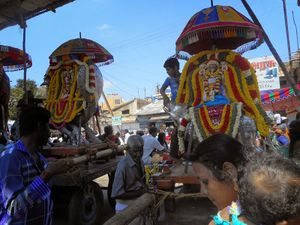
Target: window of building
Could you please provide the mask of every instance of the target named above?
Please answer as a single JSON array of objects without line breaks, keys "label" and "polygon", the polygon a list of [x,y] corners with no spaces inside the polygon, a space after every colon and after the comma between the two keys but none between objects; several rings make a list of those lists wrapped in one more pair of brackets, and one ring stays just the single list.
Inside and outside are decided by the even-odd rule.
[{"label": "window of building", "polygon": [[130,114],[129,113],[129,108],[128,110],[124,110],[122,111],[122,115]]},{"label": "window of building", "polygon": [[117,105],[121,104],[121,100],[119,99],[115,99],[115,105]]}]

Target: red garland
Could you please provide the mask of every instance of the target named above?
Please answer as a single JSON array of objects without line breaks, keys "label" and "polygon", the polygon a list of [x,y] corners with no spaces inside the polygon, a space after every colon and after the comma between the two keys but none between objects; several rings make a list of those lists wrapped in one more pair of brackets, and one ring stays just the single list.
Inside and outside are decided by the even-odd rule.
[{"label": "red garland", "polygon": [[245,71],[246,70],[250,69],[250,67],[248,63],[242,56],[238,55],[236,55],[234,59],[234,62],[240,69]]}]

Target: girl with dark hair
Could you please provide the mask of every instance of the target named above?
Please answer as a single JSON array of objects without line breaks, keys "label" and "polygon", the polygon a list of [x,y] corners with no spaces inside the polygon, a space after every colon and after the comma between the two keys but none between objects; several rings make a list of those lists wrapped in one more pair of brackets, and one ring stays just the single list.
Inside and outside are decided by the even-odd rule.
[{"label": "girl with dark hair", "polygon": [[[237,182],[241,175],[243,167],[247,161],[243,153],[243,145],[235,139],[225,134],[217,134],[206,139],[197,146],[189,157],[193,161],[193,169],[199,178],[201,186],[201,192],[207,196],[214,205],[218,208],[219,212],[210,223],[210,225],[219,225],[230,224],[228,221],[234,221],[231,224],[240,225],[245,224],[239,220],[239,213],[233,213],[229,213],[228,208],[232,203],[237,201],[238,197],[238,186]],[[238,212],[237,204],[233,204],[230,210],[233,211]]]},{"label": "girl with dark hair", "polygon": [[164,132],[160,132],[158,135],[158,138],[157,138],[159,142],[164,148],[166,150],[168,150],[168,145],[166,141],[166,136]]}]

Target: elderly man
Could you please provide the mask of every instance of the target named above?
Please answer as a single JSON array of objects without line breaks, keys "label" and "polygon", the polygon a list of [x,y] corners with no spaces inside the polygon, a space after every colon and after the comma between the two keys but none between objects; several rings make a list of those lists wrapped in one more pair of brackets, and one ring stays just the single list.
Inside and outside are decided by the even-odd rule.
[{"label": "elderly man", "polygon": [[127,144],[127,153],[125,157],[119,162],[115,175],[112,191],[112,195],[111,197],[116,199],[116,205],[115,209],[117,213],[122,211],[130,205],[133,201],[144,193],[145,193],[144,174],[144,168],[143,163],[141,159],[143,154],[143,145],[144,143],[142,137],[138,135],[133,135],[129,137]]}]

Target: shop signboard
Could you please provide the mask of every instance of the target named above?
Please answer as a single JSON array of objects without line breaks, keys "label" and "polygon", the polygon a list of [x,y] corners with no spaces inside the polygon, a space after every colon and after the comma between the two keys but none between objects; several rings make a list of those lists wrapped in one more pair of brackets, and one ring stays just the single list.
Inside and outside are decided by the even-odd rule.
[{"label": "shop signboard", "polygon": [[122,117],[120,116],[113,116],[112,119],[112,126],[121,126],[122,124]]},{"label": "shop signboard", "polygon": [[280,82],[279,78],[281,75],[281,71],[279,70],[279,66],[277,62],[273,56],[268,56],[264,57],[249,59],[249,61],[256,72],[257,79],[259,88],[260,91],[278,89],[280,88]]}]

